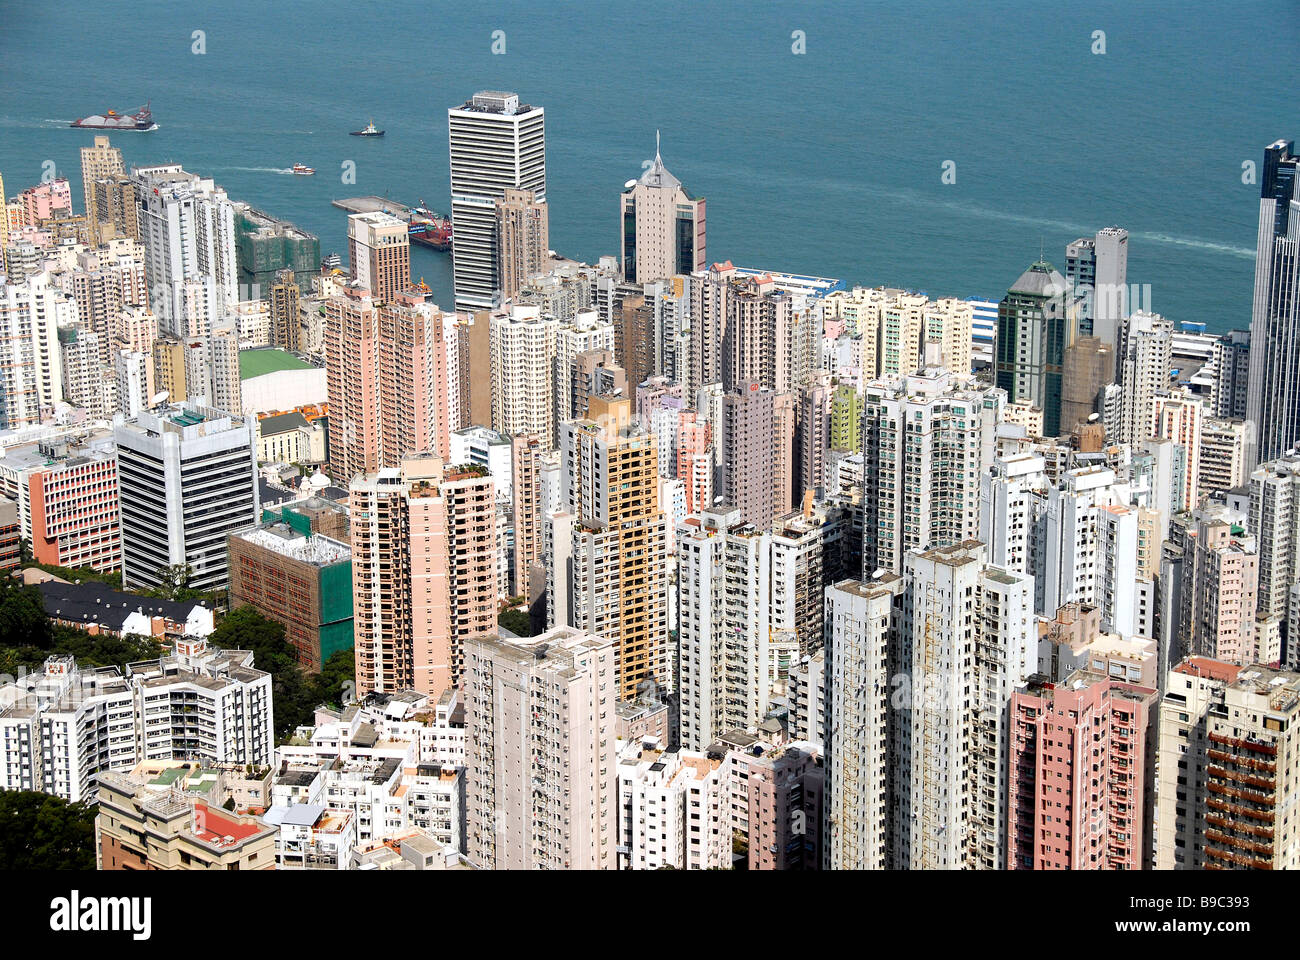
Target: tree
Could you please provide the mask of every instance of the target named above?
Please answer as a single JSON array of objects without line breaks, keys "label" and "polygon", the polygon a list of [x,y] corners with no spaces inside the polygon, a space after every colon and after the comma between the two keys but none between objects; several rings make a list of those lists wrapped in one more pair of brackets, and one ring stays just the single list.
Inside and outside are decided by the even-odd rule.
[{"label": "tree", "polygon": [[313,697],[317,704],[341,708],[346,700],[353,696],[355,691],[355,655],[352,649],[337,651],[324,662],[320,673],[311,677],[313,688]]},{"label": "tree", "polygon": [[277,740],[289,737],[297,726],[311,724],[317,706],[324,704],[341,705],[345,690],[354,689],[353,651],[337,651],[323,664],[321,674],[308,674],[299,666],[293,646],[286,640],[284,624],[267,618],[250,605],[229,612],[208,640],[214,646],[230,649],[251,650],[254,655],[254,667],[272,674],[273,705]]},{"label": "tree", "polygon": [[505,609],[498,614],[498,624],[520,637],[527,637],[532,635],[530,617],[526,611],[517,609]]},{"label": "tree", "polygon": [[0,871],[57,870],[94,870],[96,866],[95,846],[95,808],[84,804],[74,804],[40,792],[22,791],[0,791]]},{"label": "tree", "polygon": [[193,576],[193,567],[189,564],[176,564],[159,568],[156,572],[161,584],[156,591],[163,599],[180,600],[190,593],[188,586]]},{"label": "tree", "polygon": [[53,639],[53,627],[44,610],[42,593],[35,585],[25,585],[13,580],[5,580],[0,590],[0,637],[6,647],[30,646],[40,649],[49,649]]}]

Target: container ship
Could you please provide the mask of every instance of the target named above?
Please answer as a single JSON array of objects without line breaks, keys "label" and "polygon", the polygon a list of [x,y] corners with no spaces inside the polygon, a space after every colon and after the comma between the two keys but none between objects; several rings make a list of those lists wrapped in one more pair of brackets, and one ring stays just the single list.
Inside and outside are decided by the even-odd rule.
[{"label": "container ship", "polygon": [[408,241],[440,251],[450,250],[452,246],[452,222],[450,217],[437,214],[422,205],[411,210],[408,226]]},{"label": "container ship", "polygon": [[124,115],[112,110],[103,115],[93,115],[73,121],[70,126],[74,128],[133,131],[149,131],[156,130],[158,126],[153,119],[148,103],[136,113]]}]

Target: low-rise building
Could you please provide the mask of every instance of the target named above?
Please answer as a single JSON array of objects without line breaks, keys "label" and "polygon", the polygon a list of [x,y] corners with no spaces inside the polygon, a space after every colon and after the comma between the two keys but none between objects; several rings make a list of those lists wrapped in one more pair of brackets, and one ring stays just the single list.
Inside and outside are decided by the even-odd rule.
[{"label": "low-rise building", "polygon": [[176,772],[143,765],[127,772],[105,772],[99,778],[96,829],[97,867],[102,870],[243,870],[273,869],[276,865],[276,828],[253,817],[239,816],[223,810],[199,785],[193,790],[177,780]]}]

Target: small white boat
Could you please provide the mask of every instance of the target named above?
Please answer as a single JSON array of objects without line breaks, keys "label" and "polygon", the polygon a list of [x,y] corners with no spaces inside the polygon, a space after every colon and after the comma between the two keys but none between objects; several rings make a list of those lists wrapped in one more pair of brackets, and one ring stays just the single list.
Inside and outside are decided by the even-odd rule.
[{"label": "small white boat", "polygon": [[303,175],[305,176],[314,175],[315,169],[299,163],[295,163],[292,168],[292,173],[296,175]]}]

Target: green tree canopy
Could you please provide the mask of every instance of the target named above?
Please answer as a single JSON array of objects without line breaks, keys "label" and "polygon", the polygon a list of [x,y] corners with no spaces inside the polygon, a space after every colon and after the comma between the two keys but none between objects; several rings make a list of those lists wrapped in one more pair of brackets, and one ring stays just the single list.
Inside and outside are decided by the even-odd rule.
[{"label": "green tree canopy", "polygon": [[95,808],[84,804],[74,804],[40,792],[18,791],[0,791],[0,871],[55,870],[94,870],[96,866],[95,845]]},{"label": "green tree canopy", "polygon": [[320,674],[308,674],[299,665],[293,648],[286,638],[284,625],[263,615],[252,606],[243,606],[229,613],[213,633],[209,642],[220,648],[251,650],[254,655],[254,666],[271,674],[276,738],[281,741],[290,736],[296,727],[311,724],[317,705],[341,705],[345,685],[353,683],[354,661],[352,650],[338,651],[326,661]]}]

